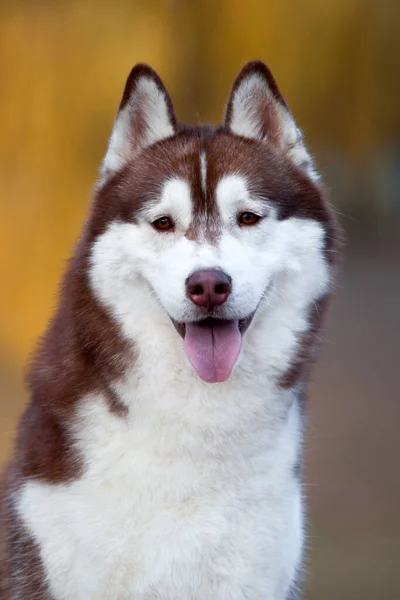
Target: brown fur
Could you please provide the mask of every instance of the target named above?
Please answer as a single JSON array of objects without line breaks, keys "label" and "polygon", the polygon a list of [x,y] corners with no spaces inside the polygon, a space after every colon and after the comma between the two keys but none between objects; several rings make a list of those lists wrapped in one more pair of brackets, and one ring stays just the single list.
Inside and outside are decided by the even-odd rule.
[{"label": "brown fur", "polygon": [[18,489],[18,484],[20,477],[18,467],[11,465],[3,479],[0,495],[0,554],[0,600],[53,600],[48,587],[44,570],[39,553],[39,549],[21,523],[15,511],[12,499],[12,492]]},{"label": "brown fur", "polygon": [[308,371],[311,365],[311,361],[315,354],[317,338],[321,327],[323,317],[324,317],[328,301],[328,297],[326,296],[315,302],[312,308],[309,320],[309,328],[301,337],[299,341],[299,348],[297,354],[288,370],[282,376],[280,382],[281,387],[288,389],[293,387],[298,383],[307,380]]}]

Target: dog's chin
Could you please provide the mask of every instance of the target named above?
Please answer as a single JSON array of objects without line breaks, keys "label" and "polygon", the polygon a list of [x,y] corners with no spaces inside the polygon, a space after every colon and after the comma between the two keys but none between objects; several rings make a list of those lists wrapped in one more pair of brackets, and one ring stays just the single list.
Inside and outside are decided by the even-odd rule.
[{"label": "dog's chin", "polygon": [[180,322],[171,318],[174,327],[183,339],[184,348],[189,361],[199,377],[207,383],[221,383],[227,380],[230,376],[240,353],[243,335],[250,325],[254,317],[255,312],[243,319],[226,319],[209,316],[196,321]]}]

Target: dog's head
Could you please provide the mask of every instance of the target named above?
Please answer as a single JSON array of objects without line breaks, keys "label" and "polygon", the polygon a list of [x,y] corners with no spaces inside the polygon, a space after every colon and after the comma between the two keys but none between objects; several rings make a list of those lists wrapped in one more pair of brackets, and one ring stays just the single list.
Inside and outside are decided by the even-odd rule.
[{"label": "dog's head", "polygon": [[96,196],[91,223],[94,241],[91,257],[91,285],[98,299],[103,302],[128,333],[134,322],[161,313],[183,338],[187,356],[201,378],[210,382],[224,381],[229,377],[240,351],[243,337],[257,311],[267,311],[269,293],[281,294],[281,302],[292,301],[287,295],[298,294],[306,306],[326,293],[329,275],[330,222],[314,167],[303,143],[301,134],[267,67],[262,62],[252,62],[245,66],[234,83],[227,106],[224,123],[219,127],[187,127],[177,123],[170,97],[158,75],[147,65],[136,65],[128,78],[102,169],[102,177]]}]

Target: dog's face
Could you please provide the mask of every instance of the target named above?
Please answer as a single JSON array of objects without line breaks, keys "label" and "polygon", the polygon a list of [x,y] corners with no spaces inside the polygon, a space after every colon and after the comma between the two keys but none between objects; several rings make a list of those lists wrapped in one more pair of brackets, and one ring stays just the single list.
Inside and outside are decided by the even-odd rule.
[{"label": "dog's face", "polygon": [[183,338],[187,356],[201,378],[210,382],[227,380],[240,352],[243,337],[257,311],[266,310],[270,293],[291,293],[295,290],[308,305],[327,292],[329,220],[313,167],[291,115],[268,70],[262,63],[250,63],[241,72],[232,89],[224,125],[217,129],[208,127],[188,128],[177,125],[170,99],[161,81],[151,69],[142,65],[135,68],[128,79],[103,168],[103,179],[98,191],[93,216],[94,243],[91,259],[91,283],[96,295],[129,330],[129,324],[154,310],[160,311]]}]

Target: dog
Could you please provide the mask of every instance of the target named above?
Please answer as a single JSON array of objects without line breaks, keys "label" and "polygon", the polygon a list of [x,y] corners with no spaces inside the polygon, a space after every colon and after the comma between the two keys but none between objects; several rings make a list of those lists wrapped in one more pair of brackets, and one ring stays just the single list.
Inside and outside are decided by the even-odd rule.
[{"label": "dog", "polygon": [[189,126],[178,123],[171,100],[161,78],[146,64],[135,65],[128,78],[100,173],[91,210],[61,285],[58,307],[34,355],[28,379],[31,400],[20,422],[13,457],[5,473],[2,489],[0,600],[288,600],[296,597],[302,566],[304,520],[301,478],[304,390],[334,277],[336,228],[322,183],[290,111],[265,63],[256,60],[244,66],[232,86],[222,126]]}]

